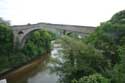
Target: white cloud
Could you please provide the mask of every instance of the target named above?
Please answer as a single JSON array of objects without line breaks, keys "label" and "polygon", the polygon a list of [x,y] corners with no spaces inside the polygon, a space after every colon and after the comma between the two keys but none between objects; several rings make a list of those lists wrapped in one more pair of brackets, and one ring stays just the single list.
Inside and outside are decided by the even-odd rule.
[{"label": "white cloud", "polygon": [[55,23],[80,25],[96,26],[100,24],[99,23],[107,20],[115,13],[119,11],[124,9],[125,7],[124,2],[125,4],[125,0],[6,0],[7,3],[5,4],[6,6],[5,10],[7,11],[2,14],[1,12],[0,15],[1,15],[6,19],[11,20],[12,24],[24,24],[29,23],[46,22]]}]

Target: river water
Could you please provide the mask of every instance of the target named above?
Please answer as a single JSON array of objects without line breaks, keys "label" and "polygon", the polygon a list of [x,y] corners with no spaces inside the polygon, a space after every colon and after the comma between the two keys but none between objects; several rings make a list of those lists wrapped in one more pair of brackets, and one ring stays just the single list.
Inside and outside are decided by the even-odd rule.
[{"label": "river water", "polygon": [[29,73],[25,73],[25,74],[21,79],[20,77],[17,81],[15,77],[15,79],[10,79],[8,83],[56,83],[58,81],[59,77],[56,73],[52,72],[51,71],[50,65],[52,67],[54,67],[50,60],[52,58],[57,58],[59,54],[58,51],[60,48],[57,47],[59,46],[55,44],[52,50],[51,49],[51,53],[50,53],[45,61],[38,65],[35,69],[31,70],[31,72]]},{"label": "river water", "polygon": [[[56,83],[59,77],[56,75],[57,74],[52,72],[51,74],[51,69],[49,69],[51,65],[52,68],[53,63],[52,65],[51,60],[50,62],[48,58],[48,62],[46,59],[46,61],[43,66],[42,64],[41,66],[36,73],[27,79],[27,83]],[[58,56],[58,48],[53,48],[53,51],[52,49],[51,54],[49,58],[54,58]]]}]

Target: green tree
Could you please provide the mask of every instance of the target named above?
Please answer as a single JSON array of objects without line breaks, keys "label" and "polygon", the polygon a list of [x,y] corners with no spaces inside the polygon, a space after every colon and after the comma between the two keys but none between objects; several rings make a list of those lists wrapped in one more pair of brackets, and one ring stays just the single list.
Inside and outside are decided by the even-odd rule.
[{"label": "green tree", "polygon": [[13,35],[12,31],[9,26],[8,26],[4,24],[0,24],[0,50],[1,48],[0,52],[1,54],[5,54],[10,51],[13,46]]},{"label": "green tree", "polygon": [[8,67],[9,65],[9,59],[10,61],[9,57],[11,56],[13,49],[13,34],[11,29],[6,23],[4,20],[0,19],[0,70],[1,70]]},{"label": "green tree", "polygon": [[110,21],[110,22],[115,23],[121,24],[125,24],[125,10],[123,10],[113,15]]},{"label": "green tree", "polygon": [[108,58],[107,59],[111,60],[112,64],[113,65],[119,62],[120,60],[119,61],[120,56],[119,58],[118,53],[117,51],[119,46],[123,45],[125,40],[125,10],[124,10],[122,11],[121,11],[112,16],[112,18],[108,21],[104,23],[103,23],[99,26],[97,28],[94,33],[90,34],[90,36],[84,40],[87,42],[87,43],[92,45],[98,49],[103,51],[104,56]]},{"label": "green tree", "polygon": [[100,51],[95,49],[94,47],[87,45],[83,42],[79,40],[73,38],[67,37],[63,37],[60,42],[61,42],[62,50],[61,50],[63,54],[61,57],[62,57],[64,61],[57,61],[57,64],[60,66],[56,66],[55,69],[57,73],[58,75],[59,73],[60,79],[60,83],[71,83],[71,80],[76,79],[78,79],[84,76],[86,76],[97,72],[100,73],[104,74],[110,67],[109,61],[105,59]]},{"label": "green tree", "polygon": [[104,23],[103,23],[99,26],[97,28],[93,33],[88,36],[85,40],[86,43],[93,46],[99,50],[102,51],[102,52],[104,56],[105,57],[109,60],[110,60],[112,65],[112,69],[109,71],[113,71],[114,72],[110,72],[110,76],[112,76],[112,83],[124,83],[125,81],[124,82],[125,77],[124,72],[124,67],[125,63],[124,65],[125,57],[124,59],[125,55],[124,52],[125,48],[124,50],[125,42],[125,10],[121,11],[112,16],[112,18],[108,21]]},{"label": "green tree", "polygon": [[114,68],[112,77],[113,77],[112,83],[125,83],[125,45],[118,48],[120,49],[117,51],[119,51],[120,59],[121,59],[120,63],[115,65]]},{"label": "green tree", "polygon": [[77,81],[78,80],[72,80],[72,83],[110,83],[110,80],[104,77],[100,74],[96,74],[98,73],[92,75],[86,76],[85,76],[81,78]]},{"label": "green tree", "polygon": [[29,60],[31,57],[31,59],[40,55],[44,53],[48,50],[50,50],[51,44],[51,40],[54,39],[54,34],[50,32],[43,30],[39,30],[37,31],[31,32],[27,40],[26,41],[25,45],[23,49],[24,54],[27,56],[29,56]]}]

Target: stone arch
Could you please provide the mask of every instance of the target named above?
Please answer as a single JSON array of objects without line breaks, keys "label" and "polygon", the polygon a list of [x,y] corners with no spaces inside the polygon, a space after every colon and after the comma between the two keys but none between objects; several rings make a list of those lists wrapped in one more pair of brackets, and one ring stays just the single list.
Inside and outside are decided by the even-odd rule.
[{"label": "stone arch", "polygon": [[33,31],[39,30],[43,28],[28,28],[30,29],[26,29],[22,32],[24,33],[20,35],[21,34],[18,34],[19,42],[21,45],[23,44],[25,40],[24,40],[27,36],[29,34]]},{"label": "stone arch", "polygon": [[32,32],[40,30],[45,30],[49,32],[54,32],[52,31],[41,28],[34,28],[36,29],[28,30],[29,31],[25,33],[20,42],[21,48],[24,46],[28,38]]},{"label": "stone arch", "polygon": [[27,40],[31,33],[35,31],[41,30],[43,29],[35,29],[33,30],[32,30],[25,34],[20,42],[21,43],[21,47],[23,47],[25,44]]}]

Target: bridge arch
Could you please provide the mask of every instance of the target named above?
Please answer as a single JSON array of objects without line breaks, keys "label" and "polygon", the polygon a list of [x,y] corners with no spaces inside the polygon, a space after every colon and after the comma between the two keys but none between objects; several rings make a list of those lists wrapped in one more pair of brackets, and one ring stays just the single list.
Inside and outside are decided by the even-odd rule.
[{"label": "bridge arch", "polygon": [[[20,31],[17,33],[19,38],[18,40],[20,45],[23,46],[24,46],[25,43],[27,38],[31,32],[33,32],[39,30],[44,30],[50,32],[52,32],[58,35],[62,35],[63,34],[63,30],[58,31],[60,30],[56,31],[58,30],[51,28],[53,29],[41,28],[37,27],[39,28],[31,28]],[[22,34],[19,34],[20,33]]]},{"label": "bridge arch", "polygon": [[27,40],[31,34],[32,33],[39,30],[43,30],[41,29],[35,29],[33,30],[32,30],[26,33],[25,34],[22,38],[20,42],[22,48],[24,46]]},{"label": "bridge arch", "polygon": [[[55,34],[54,35],[53,39],[54,37],[55,39],[55,35],[57,37],[55,33],[51,31],[44,29],[35,29],[33,30],[32,30],[23,36],[23,37],[20,43],[21,47],[21,48],[25,45],[28,40],[28,39],[31,35],[32,33],[36,31],[41,31],[39,30],[43,31],[43,33],[47,31],[49,33]],[[41,37],[42,37],[42,36],[41,35]]]}]

